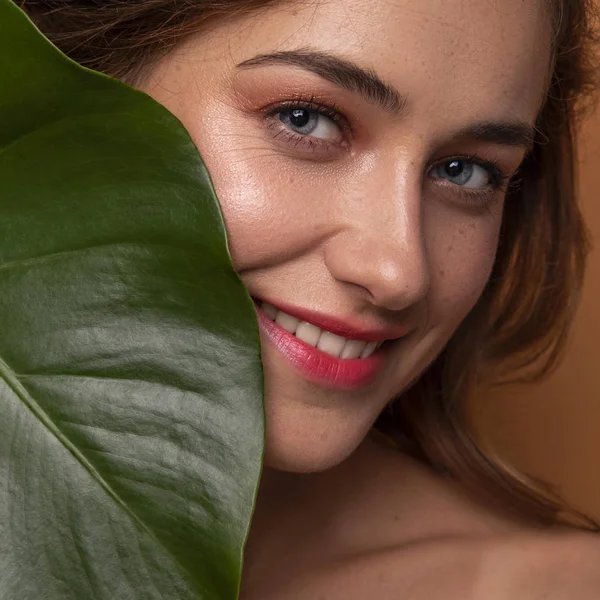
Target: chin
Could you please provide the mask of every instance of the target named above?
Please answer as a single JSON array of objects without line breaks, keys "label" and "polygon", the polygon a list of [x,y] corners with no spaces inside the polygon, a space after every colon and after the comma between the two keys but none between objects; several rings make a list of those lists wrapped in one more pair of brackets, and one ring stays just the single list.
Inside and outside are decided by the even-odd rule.
[{"label": "chin", "polygon": [[267,444],[265,456],[265,467],[281,471],[293,473],[316,473],[325,471],[338,465],[348,458],[355,448],[348,452],[332,452],[327,448],[311,448],[310,450],[304,447],[294,449],[287,447],[283,449],[277,446],[274,447]]},{"label": "chin", "polygon": [[298,473],[315,473],[325,471],[338,465],[347,459],[357,448],[365,438],[372,425],[371,423],[352,426],[348,423],[333,423],[323,419],[310,419],[278,421],[267,416],[267,431],[265,453],[265,466],[277,470]]}]

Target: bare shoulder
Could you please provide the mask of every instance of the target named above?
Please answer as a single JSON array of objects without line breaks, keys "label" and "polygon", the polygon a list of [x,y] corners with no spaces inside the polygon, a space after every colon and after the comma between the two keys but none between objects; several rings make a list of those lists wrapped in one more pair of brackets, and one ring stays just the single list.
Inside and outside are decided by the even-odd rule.
[{"label": "bare shoulder", "polygon": [[480,564],[479,583],[489,594],[481,597],[503,600],[535,600],[539,599],[556,600],[597,600],[600,596],[600,536],[592,534],[570,532],[552,533],[507,536],[488,543],[483,554],[484,559]]},{"label": "bare shoulder", "polygon": [[409,543],[403,547],[387,548],[346,556],[335,561],[328,561],[304,573],[302,577],[289,578],[286,582],[261,594],[261,600],[367,600],[373,597],[382,600],[494,600],[488,596],[479,594],[479,574],[483,566],[481,548],[470,540],[449,540],[443,539]]},{"label": "bare shoulder", "polygon": [[396,573],[403,573],[396,589],[409,595],[388,594],[384,598],[391,600],[407,597],[416,600],[520,600],[600,600],[600,536],[570,531],[561,530],[560,533],[517,533],[486,538],[455,538],[435,540],[401,549],[389,556],[391,569],[395,560],[397,565]]},{"label": "bare shoulder", "polygon": [[283,578],[281,584],[260,595],[261,600],[366,600],[370,598],[381,600],[596,600],[600,597],[600,543],[595,536],[579,534],[525,534],[488,538],[441,538],[409,543],[402,546],[348,556],[332,562],[328,561],[298,577]]},{"label": "bare shoulder", "polygon": [[375,446],[366,446],[351,464],[339,469],[335,485],[326,488],[325,499],[341,494],[346,502],[343,509],[336,507],[336,520],[329,523],[323,545],[331,538],[337,540],[339,551],[301,566],[296,560],[292,572],[282,572],[276,585],[271,581],[268,591],[255,596],[265,600],[436,600],[600,600],[600,536],[578,533],[566,529],[541,531],[527,522],[500,515],[465,496],[461,489],[392,451],[387,452]]},{"label": "bare shoulder", "polygon": [[[370,556],[359,557],[354,564],[348,563],[340,566],[341,571],[336,575],[338,593],[347,581],[352,583],[339,598],[351,600],[363,600],[376,591],[378,600],[399,600],[404,597],[413,600],[598,600],[600,596],[600,538],[593,535],[574,533],[546,534],[501,536],[497,538],[455,538],[424,541]],[[333,600],[339,597],[333,593],[321,597]]]}]

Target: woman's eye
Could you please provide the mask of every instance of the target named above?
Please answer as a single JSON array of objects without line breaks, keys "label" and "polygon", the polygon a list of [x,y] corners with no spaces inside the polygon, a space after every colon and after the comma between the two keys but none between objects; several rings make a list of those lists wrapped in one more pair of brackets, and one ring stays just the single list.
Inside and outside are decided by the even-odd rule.
[{"label": "woman's eye", "polygon": [[469,188],[482,188],[489,187],[493,183],[491,174],[489,170],[480,165],[470,161],[462,159],[453,159],[434,166],[432,172],[434,178],[445,179],[458,186]]},{"label": "woman's eye", "polygon": [[342,133],[339,126],[330,118],[323,114],[315,110],[304,108],[292,108],[277,112],[276,117],[290,130],[299,134],[325,140],[332,142],[339,142],[342,138]]}]

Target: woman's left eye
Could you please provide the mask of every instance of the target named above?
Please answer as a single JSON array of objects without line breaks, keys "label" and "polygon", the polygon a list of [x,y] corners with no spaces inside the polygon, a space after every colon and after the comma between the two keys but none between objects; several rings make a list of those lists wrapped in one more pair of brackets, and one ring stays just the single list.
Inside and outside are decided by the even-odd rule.
[{"label": "woman's left eye", "polygon": [[341,129],[332,119],[316,110],[307,108],[297,107],[279,111],[275,115],[288,130],[301,135],[324,140],[331,142],[339,142],[344,138]]},{"label": "woman's left eye", "polygon": [[434,178],[444,179],[458,186],[466,188],[485,188],[494,185],[494,178],[490,170],[474,162],[464,159],[452,159],[435,165],[430,172]]}]

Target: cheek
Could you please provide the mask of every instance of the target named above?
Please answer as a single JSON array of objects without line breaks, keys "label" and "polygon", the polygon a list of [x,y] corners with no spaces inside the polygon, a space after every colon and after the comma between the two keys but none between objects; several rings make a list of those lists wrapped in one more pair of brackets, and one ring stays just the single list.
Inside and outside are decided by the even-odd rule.
[{"label": "cheek", "polygon": [[293,174],[274,168],[273,161],[243,147],[237,147],[214,154],[206,160],[222,209],[227,228],[229,245],[235,267],[239,271],[254,268],[266,267],[284,260],[290,252],[301,253],[310,246],[312,237],[307,235],[307,227],[317,227],[318,223],[311,223],[311,216],[304,198],[303,188]]},{"label": "cheek", "polygon": [[[222,152],[218,158],[215,154],[206,160],[223,213],[227,228],[229,245],[235,267],[239,271],[258,265],[270,263],[280,254],[294,232],[283,206],[277,199],[284,196],[277,192],[287,189],[285,175],[271,171],[266,173],[261,166],[261,159],[251,160],[242,149],[233,149],[228,152]],[[286,196],[291,202],[295,201],[286,190]]]},{"label": "cheek", "polygon": [[427,246],[430,264],[431,285],[428,300],[428,309],[430,326],[447,330],[455,329],[476,303],[487,284],[496,256],[502,215],[501,206],[497,206],[488,213],[471,217],[458,218],[440,214],[431,220],[431,226],[427,233]]},{"label": "cheek", "polygon": [[[202,103],[187,101],[180,97],[177,103],[172,102],[170,108],[188,130],[207,167],[223,213],[228,235],[228,242],[234,265],[238,271],[254,266],[267,265],[281,255],[286,246],[293,246],[299,228],[293,226],[302,216],[296,213],[301,209],[301,191],[295,183],[295,174],[278,165],[272,146],[246,122],[240,122],[221,106],[211,106],[209,111],[196,112],[195,107]],[[225,119],[218,115],[228,115]]]},{"label": "cheek", "polygon": [[[158,83],[145,90],[156,100],[164,105],[181,121],[197,147],[210,174],[223,214],[227,230],[229,247],[234,265],[239,272],[247,268],[249,256],[254,262],[268,264],[272,257],[280,253],[285,243],[289,244],[293,229],[289,227],[289,219],[282,198],[290,199],[290,192],[293,188],[293,176],[283,170],[273,168],[271,163],[273,151],[262,138],[250,130],[247,123],[238,123],[231,116],[231,110],[226,110],[210,93],[210,85],[205,91],[206,95],[188,91],[197,89],[190,85],[189,70],[177,71],[168,62],[164,70],[159,68],[155,78]],[[277,191],[286,190],[285,195]]]},{"label": "cheek", "polygon": [[319,171],[314,163],[290,160],[278,153],[269,139],[243,117],[234,115],[220,121],[205,119],[200,126],[184,121],[207,166],[222,209],[227,228],[229,245],[234,265],[239,272],[253,268],[265,268],[312,252],[327,229],[330,218],[327,199],[331,196],[331,174]]}]

